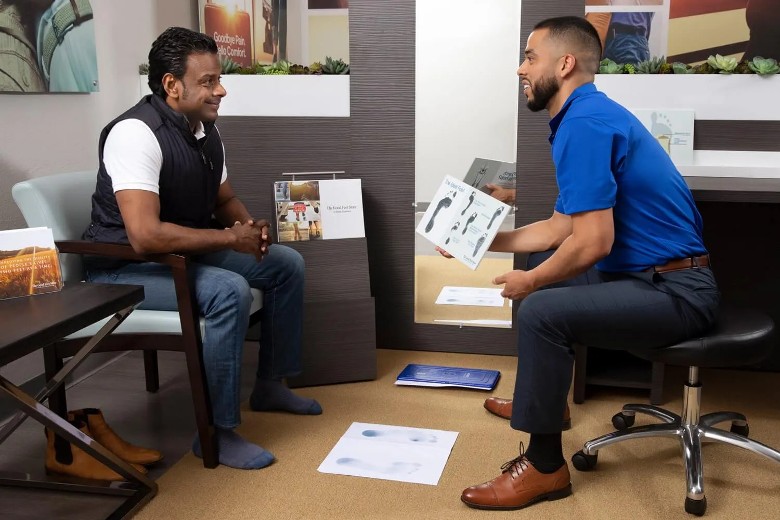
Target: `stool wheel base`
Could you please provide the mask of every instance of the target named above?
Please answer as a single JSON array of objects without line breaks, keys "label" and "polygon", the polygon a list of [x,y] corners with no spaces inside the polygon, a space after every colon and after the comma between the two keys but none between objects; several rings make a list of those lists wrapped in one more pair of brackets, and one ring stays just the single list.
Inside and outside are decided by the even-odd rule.
[{"label": "stool wheel base", "polygon": [[635,419],[635,415],[627,415],[621,412],[619,412],[612,417],[612,424],[616,430],[621,431],[626,429],[634,425]]},{"label": "stool wheel base", "polygon": [[575,468],[579,471],[589,471],[595,468],[597,463],[598,455],[586,455],[582,449],[572,456],[571,460]]}]

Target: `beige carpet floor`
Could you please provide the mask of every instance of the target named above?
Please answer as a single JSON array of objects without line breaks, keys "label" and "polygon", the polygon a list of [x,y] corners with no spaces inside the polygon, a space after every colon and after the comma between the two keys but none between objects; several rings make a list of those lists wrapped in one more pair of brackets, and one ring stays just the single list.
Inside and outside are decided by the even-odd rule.
[{"label": "beige carpet floor", "polygon": [[[596,470],[582,474],[571,467],[574,495],[563,500],[541,503],[513,513],[471,510],[459,501],[462,488],[496,477],[502,463],[516,456],[518,444],[527,435],[511,430],[507,422],[489,414],[481,406],[488,395],[512,396],[516,359],[509,357],[380,350],[377,381],[300,389],[299,393],[317,398],[325,410],[322,416],[302,417],[279,413],[244,412],[241,433],[276,454],[277,462],[261,471],[243,471],[222,467],[209,471],[190,453],[159,479],[160,492],[135,518],[140,519],[481,519],[504,518],[585,519],[658,519],[691,518],[683,509],[686,490],[679,445],[669,439],[646,439],[609,447],[601,452]],[[457,431],[458,437],[438,485],[433,486],[319,473],[316,469],[353,421]],[[707,519],[780,519],[780,464],[733,447],[709,444],[704,447],[705,490],[708,500]],[[749,417],[752,438],[780,447],[780,374],[742,371],[703,370],[703,413],[720,410],[739,410]],[[498,369],[503,373],[497,389],[491,393],[473,390],[393,386],[394,377],[409,362]],[[583,405],[572,405],[573,428],[564,434],[564,448],[567,459],[589,439],[612,430],[610,419],[624,402],[646,402],[646,393],[617,389],[594,390]],[[679,412],[685,370],[667,369],[665,406]],[[651,420],[638,418],[637,425]]]}]

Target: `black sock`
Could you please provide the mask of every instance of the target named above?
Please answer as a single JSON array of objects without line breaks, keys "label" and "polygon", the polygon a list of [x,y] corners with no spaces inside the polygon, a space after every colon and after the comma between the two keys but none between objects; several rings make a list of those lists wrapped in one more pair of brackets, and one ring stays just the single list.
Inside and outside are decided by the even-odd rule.
[{"label": "black sock", "polygon": [[550,434],[531,434],[528,448],[525,453],[528,459],[539,472],[547,474],[555,472],[565,464],[562,449],[562,434],[559,432]]}]

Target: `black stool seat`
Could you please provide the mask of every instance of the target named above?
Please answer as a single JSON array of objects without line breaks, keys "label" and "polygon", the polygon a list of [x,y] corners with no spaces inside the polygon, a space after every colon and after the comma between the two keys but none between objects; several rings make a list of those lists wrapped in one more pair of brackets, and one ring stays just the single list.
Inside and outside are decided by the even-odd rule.
[{"label": "black stool seat", "polygon": [[657,361],[672,365],[716,368],[744,366],[758,362],[768,357],[774,347],[773,342],[769,341],[774,332],[774,323],[770,317],[758,311],[733,307],[722,306],[715,326],[704,336],[692,339],[668,347],[647,351],[632,351],[633,355],[649,361]]}]

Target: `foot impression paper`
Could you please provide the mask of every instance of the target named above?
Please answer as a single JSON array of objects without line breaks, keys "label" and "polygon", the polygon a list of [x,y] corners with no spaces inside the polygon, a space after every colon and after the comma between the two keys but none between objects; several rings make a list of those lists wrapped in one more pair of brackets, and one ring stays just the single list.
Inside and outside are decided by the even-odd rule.
[{"label": "foot impression paper", "polygon": [[459,432],[413,428],[409,427],[363,423],[356,423],[351,425],[318,468],[321,473],[338,474],[433,485],[437,485]]}]

